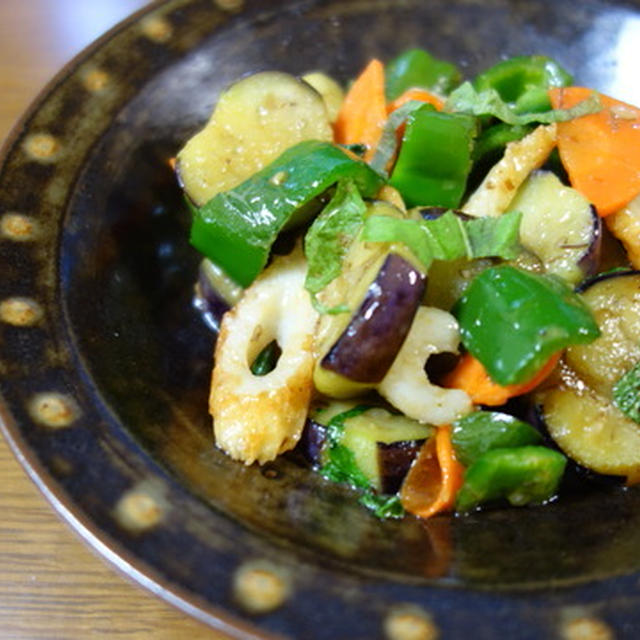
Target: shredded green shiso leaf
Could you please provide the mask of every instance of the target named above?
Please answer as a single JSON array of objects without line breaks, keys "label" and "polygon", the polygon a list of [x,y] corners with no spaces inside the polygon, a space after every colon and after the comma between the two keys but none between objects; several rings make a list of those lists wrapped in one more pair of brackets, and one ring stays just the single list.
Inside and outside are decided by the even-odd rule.
[{"label": "shredded green shiso leaf", "polygon": [[590,97],[569,109],[553,109],[543,112],[518,114],[508,103],[503,100],[495,89],[476,90],[471,82],[466,81],[450,94],[445,104],[445,111],[463,113],[480,117],[487,116],[493,116],[508,124],[515,125],[526,125],[532,123],[548,124],[556,122],[562,122],[601,111],[602,106],[598,93],[594,91]]},{"label": "shredded green shiso leaf", "polygon": [[613,387],[613,403],[623,414],[635,422],[640,424],[640,362],[623,375]]}]

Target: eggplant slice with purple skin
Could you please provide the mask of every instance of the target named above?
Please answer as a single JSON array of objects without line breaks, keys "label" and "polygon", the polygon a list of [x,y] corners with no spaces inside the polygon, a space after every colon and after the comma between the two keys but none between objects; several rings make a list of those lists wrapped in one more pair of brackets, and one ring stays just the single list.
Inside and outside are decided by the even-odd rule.
[{"label": "eggplant slice with purple skin", "polygon": [[[373,406],[365,409],[359,414],[345,419],[340,444],[351,451],[358,469],[367,477],[376,491],[385,494],[392,494],[396,493],[424,441],[433,435],[434,431],[433,427],[421,424],[402,415],[393,413],[383,408]],[[326,461],[327,452],[325,447],[327,427],[332,418],[355,407],[355,402],[346,403],[333,401],[327,406],[313,412],[307,422],[297,450],[314,466],[321,467]]]},{"label": "eggplant slice with purple skin", "polygon": [[238,302],[244,290],[238,285],[217,266],[206,258],[200,263],[198,278],[195,287],[193,305],[200,311],[205,322],[213,331],[218,332],[223,315]]},{"label": "eggplant slice with purple skin", "polygon": [[[425,274],[405,248],[396,244],[363,242],[358,235],[352,243],[343,261],[342,273],[321,292],[321,302],[328,307],[344,307],[346,312],[321,315],[316,346],[317,361],[314,373],[314,383],[317,390],[325,395],[336,398],[353,397],[375,387],[384,377],[394,360],[410,328],[416,312],[423,298],[426,280]],[[369,205],[367,215],[380,215],[403,217],[404,213],[386,201],[375,201]]]},{"label": "eggplant slice with purple skin", "polygon": [[614,387],[621,377],[640,362],[640,271],[627,271],[601,275],[593,279],[580,289],[585,300],[589,305],[601,330],[601,337],[587,345],[575,345],[568,348],[560,372],[560,383],[535,395],[544,423],[552,438],[567,455],[586,468],[601,474],[624,476],[630,484],[640,481],[640,425],[623,414],[614,403]]},{"label": "eggplant slice with purple skin", "polygon": [[520,188],[508,208],[522,213],[520,239],[523,247],[539,257],[548,273],[554,274],[574,285],[593,274],[598,269],[601,248],[602,222],[594,208],[584,196],[574,189],[563,184],[555,174],[549,171],[540,170],[531,174]]},{"label": "eggplant slice with purple skin", "polygon": [[375,278],[369,286],[362,302],[346,328],[322,359],[321,367],[335,372],[357,382],[378,383],[391,365],[411,325],[415,312],[423,297],[425,276],[406,259],[395,253],[390,253],[386,257]]}]

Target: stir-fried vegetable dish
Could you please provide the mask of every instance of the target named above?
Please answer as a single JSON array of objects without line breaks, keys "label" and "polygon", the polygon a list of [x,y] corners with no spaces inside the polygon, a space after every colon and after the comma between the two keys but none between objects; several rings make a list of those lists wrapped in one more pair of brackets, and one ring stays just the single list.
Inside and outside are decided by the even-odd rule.
[{"label": "stir-fried vegetable dish", "polygon": [[298,77],[282,72],[260,72],[241,79],[222,93],[208,122],[180,151],[174,165],[193,215],[191,243],[203,256],[195,300],[217,333],[210,397],[216,446],[240,462],[264,464],[293,449],[328,481],[350,485],[361,502],[381,517],[402,517],[406,512],[425,518],[445,511],[461,513],[506,502],[517,506],[548,503],[562,494],[568,476],[629,485],[640,481],[640,270],[640,171],[640,109],[575,83],[570,73],[549,57],[537,55],[509,58],[466,81],[456,66],[415,48],[386,63],[372,59],[346,89],[323,72]]}]

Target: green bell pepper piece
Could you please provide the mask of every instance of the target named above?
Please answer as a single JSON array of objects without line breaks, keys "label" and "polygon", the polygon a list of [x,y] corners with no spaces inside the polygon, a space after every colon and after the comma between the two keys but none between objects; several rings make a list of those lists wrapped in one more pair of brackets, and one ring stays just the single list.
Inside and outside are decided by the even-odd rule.
[{"label": "green bell pepper piece", "polygon": [[452,426],[452,441],[457,459],[467,468],[487,451],[496,448],[511,448],[541,443],[542,438],[539,432],[529,424],[510,415],[498,412],[482,411],[475,411],[454,422]]},{"label": "green bell pepper piece", "polygon": [[514,507],[532,503],[542,503],[552,498],[556,492],[566,465],[566,458],[559,452],[540,446],[526,446],[515,448],[498,448],[490,450],[480,456],[466,471],[463,485],[456,496],[456,511],[467,512],[486,502],[506,498]]},{"label": "green bell pepper piece", "polygon": [[393,100],[402,94],[407,89],[417,87],[442,95],[446,95],[460,83],[462,76],[457,67],[451,63],[439,60],[423,49],[411,49],[401,54],[388,63],[385,69],[385,90],[388,101]]},{"label": "green bell pepper piece", "polygon": [[503,151],[505,146],[510,142],[522,139],[526,135],[533,130],[534,125],[511,125],[503,122],[487,127],[480,133],[476,140],[473,153],[473,159],[475,163],[485,159],[492,158]]},{"label": "green bell pepper piece", "polygon": [[264,347],[253,362],[250,368],[253,375],[258,376],[263,376],[268,374],[274,369],[281,352],[281,351],[276,341],[274,340]]},{"label": "green bell pepper piece", "polygon": [[351,179],[364,197],[373,196],[385,181],[363,161],[330,143],[318,141],[304,141],[288,149],[273,162],[233,189],[218,194],[200,208],[194,210],[190,239],[193,246],[225,271],[231,278],[244,287],[249,286],[266,264],[273,243],[283,228],[303,223],[316,213],[320,205],[313,200],[341,179]]},{"label": "green bell pepper piece", "polygon": [[462,297],[456,304],[453,311],[459,322],[462,342],[469,352],[483,364],[492,380],[503,386],[523,382],[531,378],[553,354],[571,344],[582,344],[591,342],[600,335],[598,326],[585,302],[561,280],[552,276],[534,274],[506,265],[486,269],[472,281]]},{"label": "green bell pepper piece", "polygon": [[453,208],[458,206],[465,191],[467,178],[470,171],[473,142],[476,131],[476,119],[467,115],[437,112],[431,105],[426,105],[410,113],[408,117],[399,154],[389,181],[401,194],[408,207],[429,205]]},{"label": "green bell pepper piece", "polygon": [[504,101],[511,104],[515,113],[536,113],[546,111],[552,108],[547,93],[548,88],[572,85],[573,77],[554,60],[545,56],[533,55],[513,57],[498,63],[477,76],[473,81],[473,86],[479,91],[490,89],[496,90]]}]

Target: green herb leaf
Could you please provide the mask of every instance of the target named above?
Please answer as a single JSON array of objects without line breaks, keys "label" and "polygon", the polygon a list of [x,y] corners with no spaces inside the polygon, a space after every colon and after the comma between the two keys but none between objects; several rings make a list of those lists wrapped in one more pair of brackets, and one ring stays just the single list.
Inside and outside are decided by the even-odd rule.
[{"label": "green herb leaf", "polygon": [[471,247],[472,258],[491,257],[499,257],[506,260],[514,259],[520,254],[519,234],[522,214],[516,211],[511,211],[496,218],[486,217],[478,218],[466,222],[465,226]]},{"label": "green herb leaf", "polygon": [[338,483],[344,483],[359,489],[368,489],[371,485],[369,480],[357,465],[353,451],[342,445],[338,444],[330,447],[327,462],[321,467],[320,472],[322,476],[331,481]]},{"label": "green herb leaf", "polygon": [[377,242],[399,242],[405,244],[427,270],[430,266],[433,260],[453,260],[461,258],[499,257],[505,259],[511,259],[519,255],[519,231],[521,214],[517,212],[509,212],[497,218],[488,218],[465,220],[449,211],[435,220],[417,220],[399,219],[383,216],[371,216],[365,220],[362,237],[364,241]]},{"label": "green herb leaf", "polygon": [[354,488],[365,491],[359,501],[363,505],[372,510],[378,518],[401,518],[405,513],[398,496],[379,495],[374,492],[369,479],[359,467],[352,451],[341,443],[346,421],[363,413],[372,408],[370,405],[358,405],[334,416],[329,420],[326,426],[326,444],[327,460],[320,469],[320,474],[325,478],[333,482],[347,484]]},{"label": "green herb leaf", "polygon": [[283,228],[303,225],[317,212],[318,198],[339,181],[352,180],[365,197],[373,196],[385,181],[363,161],[328,142],[307,140],[290,147],[271,163],[231,190],[219,193],[201,207],[194,208],[190,239],[193,246],[221,268],[237,283],[245,287],[249,285],[265,266],[273,244]]},{"label": "green herb leaf", "polygon": [[548,111],[536,113],[516,113],[512,107],[502,99],[499,93],[494,89],[476,90],[470,82],[465,82],[451,93],[445,105],[445,111],[464,113],[477,116],[493,116],[510,125],[526,125],[532,123],[548,124],[555,122],[562,122],[600,111],[602,107],[599,95],[595,92],[588,98],[569,109],[553,109]]},{"label": "green herb leaf", "polygon": [[342,261],[351,243],[357,234],[363,222],[366,210],[366,206],[353,180],[339,181],[335,193],[328,204],[314,221],[305,237],[305,253],[308,263],[308,268],[304,286],[311,295],[316,308],[322,313],[348,311],[348,307],[330,310],[323,307],[315,296],[341,273]]},{"label": "green herb leaf", "polygon": [[349,419],[358,416],[372,408],[371,405],[360,404],[346,411],[340,413],[332,417],[326,425],[327,429],[326,437],[328,446],[331,447],[335,446],[339,444],[343,434],[345,426],[345,422]]},{"label": "green herb leaf", "polygon": [[397,494],[393,495],[379,495],[369,491],[360,497],[360,503],[373,511],[375,516],[381,519],[392,518],[401,518],[405,515],[405,511],[402,505],[400,498]]},{"label": "green herb leaf", "polygon": [[613,401],[615,406],[624,414],[636,423],[640,423],[640,362],[624,374],[613,387]]},{"label": "green herb leaf", "polygon": [[476,411],[454,422],[452,430],[452,441],[457,458],[465,467],[469,467],[477,459],[487,451],[496,448],[509,448],[540,443],[542,439],[541,435],[534,427],[510,415],[498,412],[482,411]]}]

